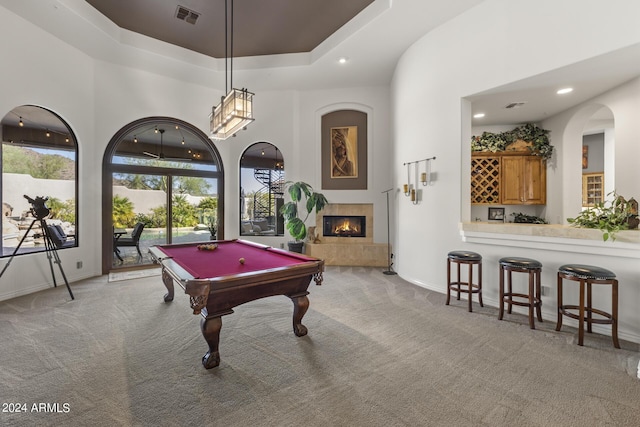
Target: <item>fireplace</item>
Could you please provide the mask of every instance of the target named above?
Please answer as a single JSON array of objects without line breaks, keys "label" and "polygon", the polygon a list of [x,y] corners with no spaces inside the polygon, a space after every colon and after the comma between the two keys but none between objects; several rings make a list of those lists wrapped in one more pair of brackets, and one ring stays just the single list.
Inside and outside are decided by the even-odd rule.
[{"label": "fireplace", "polygon": [[328,237],[366,237],[366,216],[336,215],[325,215],[323,218],[323,236]]},{"label": "fireplace", "polygon": [[[307,255],[324,260],[326,265],[347,266],[364,266],[379,267],[388,266],[389,245],[385,243],[373,243],[374,229],[373,204],[354,204],[328,204],[316,217],[315,229],[313,233],[313,241],[308,241],[305,245]],[[349,232],[339,231],[347,227],[335,227],[344,225],[347,219],[349,224],[349,229],[359,228],[359,232],[355,235],[353,229]]]}]

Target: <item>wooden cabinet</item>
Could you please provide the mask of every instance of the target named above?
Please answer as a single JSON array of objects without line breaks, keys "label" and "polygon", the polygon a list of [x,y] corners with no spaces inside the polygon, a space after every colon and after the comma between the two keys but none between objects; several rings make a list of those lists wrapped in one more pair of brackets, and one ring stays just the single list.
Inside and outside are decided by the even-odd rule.
[{"label": "wooden cabinet", "polygon": [[602,203],[604,200],[604,173],[589,173],[583,174],[582,181],[582,205],[585,207],[592,207],[597,203]]},{"label": "wooden cabinet", "polygon": [[528,155],[529,156],[502,156],[501,172],[502,198],[501,203],[506,205],[510,204],[517,205],[542,205],[546,204],[546,163],[541,157]]},{"label": "wooden cabinet", "polygon": [[510,152],[508,153],[473,153],[471,164],[471,204],[532,205],[546,205],[546,161],[538,156]]}]

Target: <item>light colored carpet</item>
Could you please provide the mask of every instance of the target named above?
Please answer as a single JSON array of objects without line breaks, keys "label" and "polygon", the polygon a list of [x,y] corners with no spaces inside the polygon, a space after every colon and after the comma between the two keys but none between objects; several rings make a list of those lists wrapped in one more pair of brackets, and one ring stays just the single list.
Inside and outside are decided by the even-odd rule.
[{"label": "light colored carpet", "polygon": [[[0,424],[15,426],[131,426],[177,426],[201,424],[215,426],[567,426],[640,425],[640,381],[634,377],[639,356],[638,345],[622,341],[622,350],[614,349],[608,336],[588,335],[584,347],[575,346],[575,330],[554,331],[555,319],[548,319],[535,330],[529,330],[525,316],[513,315],[499,322],[496,309],[487,307],[468,313],[464,302],[445,307],[443,295],[414,286],[395,276],[384,276],[379,269],[328,267],[323,286],[310,285],[310,307],[302,322],[310,329],[306,337],[296,338],[291,329],[292,303],[286,297],[272,297],[246,304],[224,318],[220,344],[221,366],[207,371],[199,362],[207,347],[199,329],[200,316],[191,315],[187,297],[178,288],[174,302],[165,304],[162,299],[165,289],[158,276],[109,283],[106,276],[72,284],[76,300],[71,302],[64,286],[0,303],[1,403],[26,403],[27,413],[0,412]],[[51,413],[31,412],[33,403],[68,404],[69,412]]]}]

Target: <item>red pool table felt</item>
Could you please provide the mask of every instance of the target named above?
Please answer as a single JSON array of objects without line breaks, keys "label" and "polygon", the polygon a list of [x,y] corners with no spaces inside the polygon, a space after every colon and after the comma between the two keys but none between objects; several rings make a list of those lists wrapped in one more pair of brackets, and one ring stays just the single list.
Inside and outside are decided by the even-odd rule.
[{"label": "red pool table felt", "polygon": [[[204,279],[249,273],[288,266],[316,260],[316,259],[274,248],[254,245],[246,241],[219,241],[216,250],[201,250],[196,247],[199,245],[193,243],[180,245],[157,246],[157,248],[170,257],[196,279]],[[244,264],[240,263],[240,258],[244,258]]]}]

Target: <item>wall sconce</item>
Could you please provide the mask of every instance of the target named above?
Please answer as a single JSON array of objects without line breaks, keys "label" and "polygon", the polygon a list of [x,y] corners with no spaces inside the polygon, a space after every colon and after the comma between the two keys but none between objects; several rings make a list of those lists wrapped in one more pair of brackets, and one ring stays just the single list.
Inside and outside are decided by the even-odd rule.
[{"label": "wall sconce", "polygon": [[407,184],[404,184],[403,187],[403,191],[405,196],[410,196],[411,192],[410,177],[410,163],[404,163],[403,166],[404,164],[407,168]]},{"label": "wall sconce", "polygon": [[[407,184],[403,184],[403,191],[406,196],[410,197],[411,202],[415,205],[419,204],[419,194],[416,189],[418,186],[418,174],[420,177],[420,183],[424,186],[429,185],[431,172],[430,169],[430,161],[436,159],[436,156],[416,161],[404,163],[403,165],[407,167]],[[411,164],[415,164],[414,177],[414,184],[411,184]],[[421,162],[425,162],[424,172],[420,173],[419,171]]]},{"label": "wall sconce", "polygon": [[425,186],[429,185],[431,176],[431,160],[435,160],[435,155],[434,157],[421,160],[425,162],[425,167],[424,172],[421,173],[421,178],[420,180],[423,186]]}]

